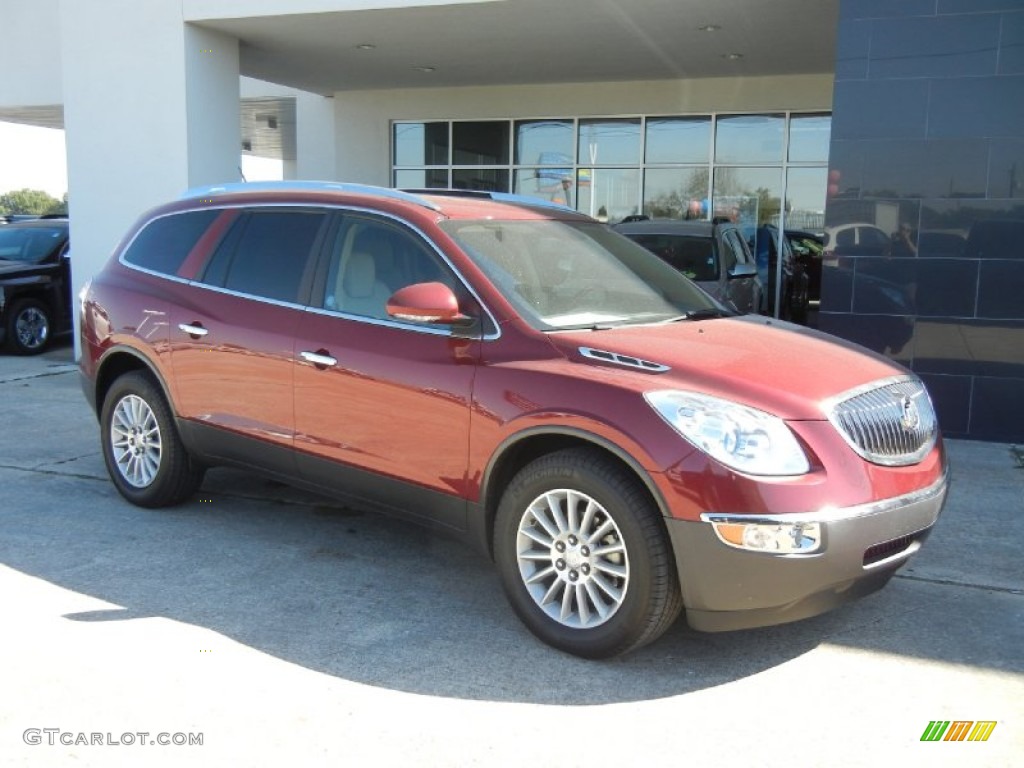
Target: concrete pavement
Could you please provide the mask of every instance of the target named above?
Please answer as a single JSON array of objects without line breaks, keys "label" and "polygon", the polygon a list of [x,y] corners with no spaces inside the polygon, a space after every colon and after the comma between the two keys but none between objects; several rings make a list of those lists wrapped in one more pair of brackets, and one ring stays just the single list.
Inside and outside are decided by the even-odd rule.
[{"label": "concrete pavement", "polygon": [[[1019,766],[1024,744],[1024,477],[1005,445],[949,441],[954,481],[947,509],[923,551],[880,593],[828,615],[787,626],[718,635],[693,633],[681,622],[655,645],[613,662],[588,662],[563,655],[535,641],[507,607],[491,564],[451,541],[241,472],[212,470],[197,498],[177,509],[150,512],[122,501],[105,475],[94,418],[82,398],[68,346],[38,358],[0,358],[0,765],[431,765],[658,765]],[[920,742],[931,720],[996,721],[988,742]],[[202,744],[149,744],[186,739],[201,734]]]}]

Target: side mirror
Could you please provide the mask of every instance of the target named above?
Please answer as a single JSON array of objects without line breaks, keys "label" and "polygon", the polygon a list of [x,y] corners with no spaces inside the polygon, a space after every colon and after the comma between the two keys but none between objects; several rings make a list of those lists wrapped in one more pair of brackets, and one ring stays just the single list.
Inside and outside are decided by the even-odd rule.
[{"label": "side mirror", "polygon": [[461,313],[456,296],[448,286],[439,282],[428,282],[410,285],[397,291],[387,301],[386,308],[388,315],[398,320],[434,324],[448,324],[462,326],[473,324],[474,319]]},{"label": "side mirror", "polygon": [[728,274],[728,279],[749,278],[757,277],[757,268],[755,264],[737,264]]}]

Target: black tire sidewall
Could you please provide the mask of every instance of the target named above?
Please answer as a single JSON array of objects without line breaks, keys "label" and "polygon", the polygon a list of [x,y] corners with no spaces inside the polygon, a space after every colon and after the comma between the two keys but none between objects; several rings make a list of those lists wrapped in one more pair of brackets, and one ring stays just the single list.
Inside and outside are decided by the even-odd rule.
[{"label": "black tire sidewall", "polygon": [[[578,462],[568,463],[560,472],[553,461],[541,460],[524,469],[509,486],[500,503],[495,522],[494,548],[495,558],[507,597],[521,620],[539,639],[563,651],[587,658],[605,658],[619,654],[632,647],[645,632],[651,611],[653,566],[647,537],[622,492],[625,479],[621,473],[606,477],[588,470]],[[630,574],[626,596],[613,617],[601,625],[586,630],[562,626],[548,616],[535,602],[523,583],[516,554],[518,526],[529,504],[546,491],[566,488],[583,492],[602,505],[618,527],[625,544]]]}]

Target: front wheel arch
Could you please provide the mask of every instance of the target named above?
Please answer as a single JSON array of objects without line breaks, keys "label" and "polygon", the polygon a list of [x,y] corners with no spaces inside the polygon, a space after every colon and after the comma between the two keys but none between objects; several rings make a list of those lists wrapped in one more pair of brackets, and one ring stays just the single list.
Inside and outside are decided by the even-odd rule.
[{"label": "front wheel arch", "polygon": [[614,443],[594,433],[571,427],[554,428],[548,427],[533,427],[517,432],[502,441],[492,455],[482,478],[480,496],[482,515],[470,519],[471,538],[478,548],[493,560],[493,544],[494,522],[500,500],[504,490],[519,471],[533,461],[551,453],[574,447],[598,450],[621,465],[641,482],[662,517],[669,517],[669,508],[660,490],[639,461]]}]

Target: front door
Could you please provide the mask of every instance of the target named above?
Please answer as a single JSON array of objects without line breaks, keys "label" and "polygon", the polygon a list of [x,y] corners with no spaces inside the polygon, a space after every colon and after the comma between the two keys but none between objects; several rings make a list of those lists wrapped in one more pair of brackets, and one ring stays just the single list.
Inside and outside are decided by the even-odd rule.
[{"label": "front door", "polygon": [[328,238],[326,258],[312,304],[300,324],[295,343],[295,437],[300,473],[314,484],[454,529],[464,529],[471,391],[479,352],[479,340],[454,338],[447,326],[423,326],[391,319],[384,308],[389,295],[403,286],[421,282],[444,281],[460,294],[461,283],[437,252],[418,234],[384,218],[349,214]]}]

